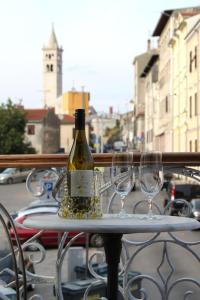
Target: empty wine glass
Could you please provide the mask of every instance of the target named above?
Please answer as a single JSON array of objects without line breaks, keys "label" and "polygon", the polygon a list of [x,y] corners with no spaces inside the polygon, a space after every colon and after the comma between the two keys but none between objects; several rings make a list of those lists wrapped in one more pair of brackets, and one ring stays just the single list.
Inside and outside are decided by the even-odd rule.
[{"label": "empty wine glass", "polygon": [[114,152],[112,158],[112,159],[111,180],[115,188],[116,193],[120,196],[121,202],[121,209],[118,215],[119,217],[123,218],[128,216],[124,208],[125,200],[126,197],[132,189],[134,181],[133,176],[133,169],[132,165],[133,161],[133,153],[131,152]]},{"label": "empty wine glass", "polygon": [[153,215],[152,208],[152,201],[155,196],[159,193],[162,187],[163,183],[163,170],[162,157],[162,153],[158,151],[150,152],[145,152],[141,154],[140,165],[139,174],[139,178],[140,186],[141,190],[147,198],[148,202],[148,212],[147,219],[155,219],[157,218]]}]

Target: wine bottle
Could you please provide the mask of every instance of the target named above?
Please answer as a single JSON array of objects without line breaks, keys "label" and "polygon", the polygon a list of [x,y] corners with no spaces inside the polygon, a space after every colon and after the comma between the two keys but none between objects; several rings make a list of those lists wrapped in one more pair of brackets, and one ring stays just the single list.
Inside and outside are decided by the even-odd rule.
[{"label": "wine bottle", "polygon": [[86,214],[90,211],[91,205],[91,200],[93,193],[93,179],[94,161],[87,142],[85,130],[85,109],[77,109],[75,112],[75,131],[73,144],[69,155],[67,167],[68,173],[68,192],[71,199],[71,203],[70,208],[71,212],[75,215],[79,214],[79,216]]}]

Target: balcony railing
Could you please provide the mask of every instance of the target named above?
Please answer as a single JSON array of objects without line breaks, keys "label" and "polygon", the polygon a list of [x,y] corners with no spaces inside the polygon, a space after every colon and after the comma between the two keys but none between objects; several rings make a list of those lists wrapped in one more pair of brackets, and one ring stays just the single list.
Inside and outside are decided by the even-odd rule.
[{"label": "balcony railing", "polygon": [[[171,257],[170,249],[175,245],[182,249],[188,253],[188,260],[191,256],[196,263],[198,270],[200,259],[200,241],[186,241],[175,235],[177,234],[168,233],[169,236],[156,233],[148,239],[143,241],[132,238],[123,237],[123,244],[122,259],[123,267],[121,272],[123,276],[123,287],[119,289],[124,299],[139,299],[135,294],[130,298],[129,297],[134,286],[143,281],[149,282],[151,286],[145,286],[138,290],[139,293],[145,300],[148,294],[148,290],[153,288],[157,290],[157,297],[153,300],[170,300],[176,298],[171,298],[173,291],[177,289],[180,284],[187,285],[183,293],[182,298],[175,299],[199,299],[200,295],[200,287],[199,272],[197,277],[184,277],[178,278],[178,274],[176,274],[176,263],[173,256]],[[3,226],[7,234],[11,249],[11,254],[14,259],[14,270],[12,274],[14,279],[11,286],[15,286],[17,292],[16,299],[45,299],[40,295],[29,296],[25,287],[30,283],[37,284],[58,285],[58,291],[61,290],[61,281],[57,282],[57,279],[53,276],[45,276],[32,273],[26,270],[26,264],[24,260],[23,250],[27,247],[29,243],[33,243],[42,232],[28,241],[24,244],[20,244],[16,233],[17,244],[17,248],[13,248],[10,240],[7,226],[8,222],[15,228],[15,225],[4,206],[0,202],[0,222]],[[63,154],[51,154],[47,155],[0,155],[0,167],[40,168],[65,167],[68,156]],[[200,166],[200,153],[163,153],[163,163],[165,171],[191,177],[198,180],[200,179],[200,173],[196,167]],[[147,248],[151,252],[151,247],[160,244],[160,261],[158,265],[154,267],[155,273],[151,274],[145,272],[130,279],[128,277],[131,265],[142,253],[145,257]],[[112,162],[112,153],[106,154],[94,154],[95,167],[110,167]],[[92,258],[90,258],[88,263],[90,271],[96,279],[106,282],[106,278],[99,277],[92,268]],[[137,167],[140,161],[140,153],[134,153],[134,157],[133,164]],[[112,211],[112,205],[115,195],[115,193],[110,196],[108,211]],[[164,274],[162,270],[166,263],[169,269],[168,274]],[[90,286],[87,290],[83,299],[89,299]],[[59,266],[59,258],[58,256],[57,267],[59,273],[62,266],[62,261]],[[134,205],[133,210],[135,213],[140,201]],[[64,299],[62,295],[58,292],[57,299]],[[63,243],[63,251],[67,252],[68,248],[64,250],[65,246]],[[42,252],[45,250],[38,246],[39,250]],[[6,298],[1,298],[1,288],[0,290],[0,299],[8,299]],[[16,255],[21,258],[16,260]],[[196,298],[192,298],[193,292],[194,294]],[[158,209],[159,214],[162,211]],[[163,215],[167,211],[164,210]],[[147,252],[147,260],[149,261]]]},{"label": "balcony railing", "polygon": [[[68,155],[64,154],[49,154],[33,155],[0,155],[0,167],[20,167],[24,168],[29,167],[36,168],[61,167],[65,167],[68,159]],[[200,166],[200,153],[194,152],[195,153],[181,152],[164,152],[162,156],[163,165],[170,166],[175,166],[179,167],[181,166],[185,167],[186,166]],[[112,160],[112,153],[107,153],[103,154],[93,154],[95,165],[96,166],[104,167],[111,166]],[[133,164],[139,165],[140,159],[140,153],[135,152],[133,159]]]},{"label": "balcony railing", "polygon": [[144,115],[145,112],[145,108],[144,104],[139,104],[137,105],[136,106],[136,117],[141,116],[139,115]]}]

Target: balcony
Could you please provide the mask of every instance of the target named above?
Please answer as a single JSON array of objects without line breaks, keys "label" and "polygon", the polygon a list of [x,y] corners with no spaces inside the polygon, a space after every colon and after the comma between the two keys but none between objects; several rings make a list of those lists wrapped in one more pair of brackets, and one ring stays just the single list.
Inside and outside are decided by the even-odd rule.
[{"label": "balcony", "polygon": [[144,104],[137,104],[135,108],[136,113],[136,117],[143,116],[145,113],[145,108]]},{"label": "balcony", "polygon": [[[185,299],[199,299],[200,291],[200,275],[199,271],[200,253],[200,240],[198,231],[192,232],[190,230],[187,236],[185,231],[184,233],[171,232],[148,234],[136,234],[124,235],[122,242],[123,245],[120,265],[122,282],[119,288],[121,299],[130,299],[128,295],[132,292],[133,299],[139,299],[143,295],[149,295],[150,299],[158,300]],[[48,299],[66,299],[62,294],[62,283],[61,268],[65,269],[63,263],[63,257],[70,248],[64,246],[59,250],[54,262],[56,271],[53,275],[48,272],[52,267],[45,262],[45,249],[40,247],[40,252],[36,253],[37,258],[40,253],[42,257],[38,262],[46,265],[46,274],[44,275],[27,272],[24,259],[24,249],[28,243],[33,242],[38,239],[38,235],[30,241],[26,241],[26,245],[20,244],[15,248],[11,247],[11,254],[16,265],[13,275],[15,279],[12,284],[15,288],[17,292],[16,299],[47,299],[43,293],[45,289],[41,289],[39,296],[37,286],[46,285],[47,289],[53,291],[53,286],[55,287],[57,296]],[[35,168],[39,169],[55,167],[65,167],[67,159],[67,155],[61,154],[49,155],[4,155],[0,156],[0,167],[14,167]],[[165,172],[182,175],[199,180],[200,173],[195,167],[200,166],[200,153],[163,153],[163,163]],[[90,299],[94,285],[101,283],[106,284],[106,279],[95,272],[92,263],[95,253],[99,255],[103,255],[103,249],[94,249],[93,254],[89,253],[88,264],[91,271],[96,281],[93,281],[93,286],[89,286],[85,293],[84,299]],[[111,167],[112,154],[94,154],[95,166],[103,169]],[[0,209],[1,224],[6,228],[6,219],[11,221],[5,205],[1,204]],[[109,193],[108,211],[112,212],[115,199],[113,192]],[[137,201],[134,197],[133,210],[137,214],[138,207],[145,204],[143,200]],[[136,168],[139,166],[140,156],[139,152],[134,154],[134,163]],[[36,285],[36,290],[30,294],[25,287],[31,284]],[[157,202],[155,202],[155,210],[160,214],[166,214],[167,212],[158,207]],[[108,175],[106,188],[110,189],[109,179]],[[129,277],[133,269],[135,272],[133,277]],[[137,287],[137,293],[135,292],[133,287]],[[16,256],[22,260],[15,259]],[[152,292],[156,293],[152,297]]]}]

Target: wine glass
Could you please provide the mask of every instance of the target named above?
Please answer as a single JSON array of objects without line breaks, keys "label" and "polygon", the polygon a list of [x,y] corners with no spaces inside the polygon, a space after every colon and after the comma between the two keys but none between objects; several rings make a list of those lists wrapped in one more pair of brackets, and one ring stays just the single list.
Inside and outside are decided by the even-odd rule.
[{"label": "wine glass", "polygon": [[162,187],[163,183],[163,172],[162,157],[162,153],[158,151],[154,151],[150,152],[145,152],[141,154],[140,164],[139,175],[139,181],[141,190],[147,198],[148,202],[148,212],[147,219],[156,219],[156,216],[153,215],[152,206],[152,201],[155,196],[159,193]]},{"label": "wine glass", "polygon": [[133,169],[132,165],[133,161],[133,154],[134,153],[126,151],[128,152],[114,152],[112,158],[112,159],[111,180],[115,188],[116,193],[120,196],[121,202],[121,209],[118,215],[121,218],[127,217],[128,215],[124,209],[125,199],[131,190],[133,186]]}]

